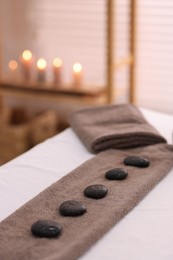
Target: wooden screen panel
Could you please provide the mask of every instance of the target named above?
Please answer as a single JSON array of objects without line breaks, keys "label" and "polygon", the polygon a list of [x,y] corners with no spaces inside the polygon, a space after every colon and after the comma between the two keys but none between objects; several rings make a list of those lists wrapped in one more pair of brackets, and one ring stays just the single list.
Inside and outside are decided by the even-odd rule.
[{"label": "wooden screen panel", "polygon": [[138,10],[137,53],[137,100],[139,105],[153,109],[157,110],[162,111],[173,113],[173,79],[172,75],[173,53],[173,4],[172,0],[167,0],[163,1],[159,0],[156,1],[152,0],[140,0],[138,3]]}]

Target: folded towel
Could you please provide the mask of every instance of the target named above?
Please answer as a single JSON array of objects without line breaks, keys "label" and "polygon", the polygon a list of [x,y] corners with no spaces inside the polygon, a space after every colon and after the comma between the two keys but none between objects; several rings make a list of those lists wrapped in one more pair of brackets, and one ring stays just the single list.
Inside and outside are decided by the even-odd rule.
[{"label": "folded towel", "polygon": [[119,149],[130,148],[141,146],[150,145],[160,143],[166,143],[166,140],[157,132],[155,128],[148,123],[142,114],[136,106],[128,104],[124,104],[120,105],[110,105],[104,106],[85,109],[78,111],[72,113],[69,118],[69,122],[71,126],[81,140],[90,152],[95,153],[111,148]]},{"label": "folded towel", "polygon": [[[69,174],[58,181],[27,203],[6,219],[0,223],[0,259],[5,260],[73,260],[77,259],[105,233],[135,206],[170,170],[173,165],[173,146],[165,144],[156,144],[156,145],[126,150],[110,150],[102,152],[80,166]],[[44,238],[34,237],[31,232],[31,225],[39,219],[49,219],[57,222],[62,225],[62,234],[57,238]],[[84,215],[76,217],[63,217],[59,212],[60,205],[67,200],[75,200],[80,201],[87,209]],[[83,192],[88,185],[99,184],[106,186],[108,190],[107,195],[102,199],[92,199],[84,196]],[[139,168],[131,166],[125,166],[123,162],[126,157],[131,155],[136,156],[142,156],[148,158],[150,162],[149,168]],[[115,167],[125,168],[129,172],[126,179],[119,181],[111,181],[105,178],[105,172]]]}]

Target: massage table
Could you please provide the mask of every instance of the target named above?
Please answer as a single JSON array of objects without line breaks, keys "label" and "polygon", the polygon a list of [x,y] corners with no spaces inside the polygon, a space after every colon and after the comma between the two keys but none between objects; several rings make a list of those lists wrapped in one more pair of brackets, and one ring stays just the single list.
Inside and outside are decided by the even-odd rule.
[{"label": "massage table", "polygon": [[[128,214],[106,234],[83,255],[80,259],[87,260],[92,259],[96,260],[107,259],[129,260],[131,258],[134,260],[151,260],[149,259],[166,260],[173,260],[173,245],[172,247],[173,236],[173,168],[170,173]],[[87,160],[95,155],[88,152],[71,128],[69,128],[61,133],[47,140],[6,164],[0,167],[0,220],[4,219],[25,203],[34,197],[50,185],[55,182]],[[172,144],[173,119],[173,115],[165,114],[141,108],[141,111],[145,117],[166,139],[168,143]]]}]

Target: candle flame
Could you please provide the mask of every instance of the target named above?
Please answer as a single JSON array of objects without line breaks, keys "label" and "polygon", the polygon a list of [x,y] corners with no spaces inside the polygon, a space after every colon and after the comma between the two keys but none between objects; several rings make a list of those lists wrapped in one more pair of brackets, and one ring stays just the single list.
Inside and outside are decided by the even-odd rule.
[{"label": "candle flame", "polygon": [[75,63],[73,66],[73,71],[77,73],[80,73],[82,69],[82,65],[79,63]]},{"label": "candle flame", "polygon": [[62,60],[59,58],[55,58],[53,61],[53,66],[57,68],[61,67],[62,65]]},{"label": "candle flame", "polygon": [[18,64],[15,60],[11,60],[10,62],[9,60],[8,67],[12,70],[16,70],[18,68]]},{"label": "candle flame", "polygon": [[27,61],[31,60],[32,56],[32,54],[30,50],[24,50],[22,54],[23,59],[26,61]]},{"label": "candle flame", "polygon": [[41,58],[39,60],[38,58],[37,65],[38,69],[43,70],[46,68],[47,64],[45,59]]}]

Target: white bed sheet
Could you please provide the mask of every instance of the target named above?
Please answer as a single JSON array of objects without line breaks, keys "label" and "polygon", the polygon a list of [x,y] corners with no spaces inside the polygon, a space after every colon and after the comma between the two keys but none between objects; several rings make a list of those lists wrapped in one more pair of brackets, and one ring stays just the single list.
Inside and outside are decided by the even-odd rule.
[{"label": "white bed sheet", "polygon": [[[132,258],[134,260],[173,260],[173,169],[138,205],[105,235],[84,255],[79,259],[86,260],[101,260],[105,259],[114,260],[128,260]],[[70,128],[59,134],[43,142],[24,154],[4,165],[0,167],[0,220],[5,218],[26,202],[35,196],[47,187],[87,160],[95,156],[88,152]],[[173,115],[168,115],[145,109],[141,110],[149,122],[158,129],[161,134],[167,139],[168,143],[172,143]]]}]

